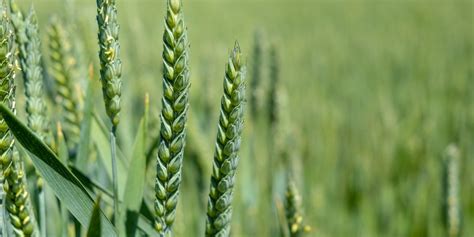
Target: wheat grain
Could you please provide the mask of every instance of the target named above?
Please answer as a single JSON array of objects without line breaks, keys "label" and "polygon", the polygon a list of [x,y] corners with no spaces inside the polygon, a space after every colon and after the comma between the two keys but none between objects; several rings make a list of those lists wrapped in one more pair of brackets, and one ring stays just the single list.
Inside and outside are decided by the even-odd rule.
[{"label": "wheat grain", "polygon": [[73,150],[76,149],[79,140],[80,128],[80,114],[78,110],[77,101],[73,93],[73,77],[71,73],[77,61],[72,56],[71,52],[72,46],[65,30],[57,18],[53,17],[50,23],[48,34],[48,40],[50,64],[48,70],[51,76],[54,78],[57,89],[58,96],[63,110],[64,130],[69,149]]},{"label": "wheat grain", "polygon": [[230,224],[232,213],[232,207],[231,207],[236,170],[238,162],[238,152],[240,148],[241,134],[243,123],[244,100],[245,94],[245,66],[243,65],[241,53],[239,45],[236,43],[227,64],[224,80],[224,93],[221,100],[221,106],[216,143],[207,211],[206,236],[228,236],[230,233]]},{"label": "wheat grain", "polygon": [[[3,119],[0,121],[0,163],[2,172],[5,178],[6,183],[3,184],[6,195],[5,205],[10,217],[10,221],[14,229],[15,235],[20,236],[32,236],[35,232],[34,215],[33,217],[29,201],[29,195],[25,184],[26,180],[24,176],[24,170],[18,154],[14,148],[14,141],[8,127]],[[14,56],[15,54],[13,33],[10,20],[7,16],[5,9],[2,9],[2,16],[0,24],[0,100],[9,106],[11,110],[15,111],[15,90],[14,81],[15,75]]]},{"label": "wheat grain", "polygon": [[163,44],[164,48],[163,55],[163,91],[160,134],[161,140],[158,148],[157,173],[155,188],[156,193],[155,210],[155,228],[162,235],[171,233],[171,229],[175,219],[179,193],[179,188],[181,181],[181,173],[185,142],[185,130],[189,100],[189,90],[190,84],[189,80],[188,49],[187,34],[183,16],[182,0],[168,0],[165,21],[165,29],[163,37]]}]

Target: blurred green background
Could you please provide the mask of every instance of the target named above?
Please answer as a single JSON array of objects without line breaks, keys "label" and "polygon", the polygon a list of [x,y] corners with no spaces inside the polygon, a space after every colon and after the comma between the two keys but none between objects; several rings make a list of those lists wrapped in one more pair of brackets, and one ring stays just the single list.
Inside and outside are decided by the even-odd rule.
[{"label": "blurred green background", "polygon": [[[259,115],[253,120],[248,107],[234,202],[233,236],[272,236],[279,224],[274,212],[274,205],[284,198],[281,166],[269,164],[272,159],[271,145],[273,138],[265,119],[268,105],[266,95],[271,82],[267,53],[272,44],[278,50],[282,101],[286,102],[281,125],[286,135],[282,143],[290,161],[303,202],[305,220],[313,229],[309,236],[394,236],[446,236],[443,219],[443,154],[448,144],[455,143],[460,149],[460,194],[463,236],[474,236],[474,48],[474,0],[437,1],[415,0],[406,1],[344,0],[335,1],[285,0],[183,0],[190,45],[191,80],[192,86],[188,143],[175,236],[200,236],[204,233],[205,209],[225,62],[236,39],[240,44],[248,65],[248,96],[256,91],[260,100]],[[121,148],[126,151],[132,142],[142,112],[144,92],[150,93],[152,114],[157,121],[161,103],[161,63],[163,23],[165,0],[118,0],[121,50],[124,70],[123,122],[119,130]],[[55,14],[75,22],[77,27],[72,36],[83,45],[84,62],[93,62],[97,69],[97,33],[95,1],[34,0],[34,5],[38,14],[43,37],[50,17]],[[260,32],[264,43],[262,82],[257,89],[252,87],[254,32]],[[207,169],[192,169],[197,158]],[[26,9],[32,1],[18,0],[19,4]],[[273,182],[273,194],[268,193],[269,182]],[[96,107],[104,110],[99,98]]]}]

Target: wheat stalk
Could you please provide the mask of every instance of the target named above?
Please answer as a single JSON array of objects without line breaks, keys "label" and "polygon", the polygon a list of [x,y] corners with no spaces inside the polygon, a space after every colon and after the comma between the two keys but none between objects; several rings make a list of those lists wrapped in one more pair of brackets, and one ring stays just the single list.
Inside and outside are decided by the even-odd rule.
[{"label": "wheat stalk", "polygon": [[251,114],[252,120],[256,121],[257,116],[258,117],[262,103],[262,94],[263,72],[264,40],[263,33],[261,30],[257,30],[254,35],[254,41],[252,59],[251,76],[250,85],[251,89],[250,98],[250,102]]},{"label": "wheat stalk", "polygon": [[[10,217],[10,221],[14,229],[15,235],[20,236],[32,236],[35,232],[34,218],[29,203],[29,195],[25,183],[26,181],[22,164],[19,159],[18,153],[14,150],[14,141],[8,127],[3,119],[0,122],[0,155],[1,159],[0,163],[2,172],[5,178],[6,183],[3,184],[6,195],[5,205]],[[0,24],[0,100],[4,103],[8,105],[11,110],[15,111],[15,90],[14,81],[15,75],[14,56],[15,54],[13,33],[11,29],[11,24],[10,20],[7,16],[5,9],[2,9],[2,16]]]},{"label": "wheat stalk", "polygon": [[61,105],[63,111],[64,127],[65,136],[70,150],[76,150],[80,136],[80,114],[78,110],[77,101],[73,94],[74,89],[73,86],[74,82],[72,73],[75,67],[76,61],[72,55],[72,46],[64,28],[62,26],[56,17],[51,20],[48,32],[48,39],[49,55],[50,61],[48,70],[50,75],[54,78],[57,89],[58,95]]},{"label": "wheat stalk", "polygon": [[185,142],[185,130],[189,100],[189,89],[190,85],[189,78],[188,53],[188,46],[186,29],[183,16],[182,0],[168,0],[165,21],[165,29],[163,37],[163,91],[160,134],[161,140],[158,149],[157,170],[157,174],[155,186],[156,199],[155,206],[155,228],[161,235],[170,234],[175,218],[181,180],[181,173]]},{"label": "wheat stalk", "polygon": [[236,170],[239,158],[238,153],[240,147],[244,108],[245,86],[245,66],[243,65],[241,53],[239,45],[236,43],[227,64],[224,80],[224,93],[221,100],[221,106],[213,165],[207,212],[206,232],[206,236],[228,236],[230,233],[230,224],[232,213],[232,207],[231,207]]}]

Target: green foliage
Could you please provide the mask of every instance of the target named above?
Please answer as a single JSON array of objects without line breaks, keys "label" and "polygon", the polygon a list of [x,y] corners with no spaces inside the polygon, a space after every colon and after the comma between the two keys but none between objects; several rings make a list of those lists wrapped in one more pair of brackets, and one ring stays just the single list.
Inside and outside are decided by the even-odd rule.
[{"label": "green foliage", "polygon": [[100,206],[101,196],[98,196],[96,201],[95,202],[94,206],[89,223],[88,230],[86,236],[89,237],[101,237],[101,211]]},{"label": "green foliage", "polygon": [[[55,194],[81,224],[87,226],[94,205],[94,201],[89,192],[85,189],[83,185],[59,159],[50,148],[46,145],[29,129],[16,118],[9,109],[2,104],[0,107],[0,113],[8,126],[19,143],[30,153],[29,157],[38,171],[49,185]],[[114,228],[104,214],[101,214],[102,233],[106,236],[116,236]]]},{"label": "green foliage", "polygon": [[221,100],[221,106],[213,165],[207,212],[206,232],[206,236],[228,236],[230,233],[230,224],[232,216],[232,209],[233,189],[235,181],[235,176],[239,158],[238,153],[241,142],[241,134],[243,126],[244,103],[245,97],[245,76],[246,70],[242,60],[240,46],[236,43],[226,66],[224,81],[224,93]]},{"label": "green foliage", "polygon": [[185,139],[186,136],[185,129],[189,104],[188,100],[190,83],[189,79],[188,52],[188,47],[186,28],[183,16],[182,0],[168,0],[166,8],[165,27],[163,38],[163,45],[164,49],[163,56],[163,91],[160,134],[161,138],[158,149],[157,170],[155,189],[156,194],[155,211],[155,227],[158,232],[162,234],[169,234],[175,219],[177,206],[179,195],[179,188],[181,181],[182,160],[184,155]]},{"label": "green foliage", "polygon": [[[212,166],[216,127],[222,81],[218,77],[222,70],[221,59],[227,56],[227,43],[238,39],[243,48],[260,47],[260,55],[253,50],[245,61],[249,61],[248,89],[248,110],[239,153],[239,166],[233,188],[231,236],[289,236],[283,201],[287,189],[286,172],[292,173],[300,195],[298,234],[307,224],[315,228],[305,236],[352,236],[375,237],[423,236],[448,237],[450,226],[463,236],[474,236],[474,202],[472,193],[474,181],[471,177],[474,130],[472,63],[474,35],[472,29],[472,2],[452,1],[427,5],[420,0],[380,3],[370,0],[333,2],[325,1],[282,0],[240,1],[236,3],[214,0],[208,2],[184,0],[186,22],[190,28],[186,35],[186,50],[190,44],[192,52],[188,62],[191,82],[183,164],[180,174],[179,203],[173,213],[173,236],[194,236],[205,233],[207,215],[204,215]],[[117,20],[120,24],[120,58],[123,64],[122,83],[120,99],[120,127],[117,131],[116,156],[118,195],[114,194],[112,157],[109,137],[110,119],[105,109],[99,69],[87,83],[85,69],[89,65],[100,69],[97,20],[97,2],[85,0],[33,1],[38,17],[40,38],[49,55],[50,38],[44,24],[51,15],[59,15],[58,24],[67,31],[69,43],[57,48],[70,52],[67,61],[71,98],[76,104],[73,109],[78,115],[76,145],[72,145],[62,97],[56,86],[52,60],[42,61],[44,87],[55,96],[44,100],[51,123],[63,125],[68,149],[60,135],[62,128],[48,127],[57,134],[59,158],[81,183],[92,199],[102,192],[102,213],[116,223],[117,235],[160,236],[155,229],[155,184],[157,159],[152,159],[161,142],[160,125],[163,92],[159,76],[162,71],[169,72],[162,64],[163,17],[166,25],[167,1],[140,1],[116,0]],[[54,197],[53,188],[46,197],[48,236],[85,236],[92,210],[88,209],[82,224],[74,220],[67,210],[71,205]],[[144,93],[150,94],[150,125],[146,137],[147,160],[145,170],[140,159],[143,105]],[[449,173],[449,162],[442,163],[442,155],[449,143],[455,143],[460,156],[457,174],[443,177],[441,172]],[[23,93],[25,84],[17,81],[17,119],[28,125],[27,100]],[[36,178],[30,157],[24,156],[24,173],[32,200],[37,200]],[[4,235],[14,235],[7,215]],[[113,211],[114,199],[119,199],[120,212]],[[26,7],[29,1],[17,0],[20,7]],[[24,153],[19,142],[14,142],[20,154]],[[142,196],[140,182],[147,179]],[[254,81],[256,71],[260,72],[260,80]],[[164,170],[172,168],[173,163],[167,163]],[[165,124],[173,127],[174,118]],[[81,67],[81,77],[74,72]],[[46,188],[53,181],[45,179]],[[127,209],[133,214],[128,220]],[[447,177],[457,177],[457,183]],[[172,109],[176,105],[167,100]]]}]

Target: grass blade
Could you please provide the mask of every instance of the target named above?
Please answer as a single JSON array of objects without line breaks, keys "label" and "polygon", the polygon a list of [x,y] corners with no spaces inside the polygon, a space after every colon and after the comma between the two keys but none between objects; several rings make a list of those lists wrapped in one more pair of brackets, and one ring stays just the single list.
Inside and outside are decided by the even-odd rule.
[{"label": "grass blade", "polygon": [[100,216],[101,212],[100,207],[100,199],[101,201],[100,195],[99,195],[95,203],[94,207],[89,224],[89,225],[86,237],[101,237],[101,223]]},{"label": "grass blade", "polygon": [[[92,114],[94,103],[94,88],[91,81],[89,81],[86,93],[82,123],[81,121],[80,142],[78,146],[78,151],[76,159],[76,164],[80,169],[84,169],[87,163],[89,151],[90,141]],[[92,77],[92,68],[91,70],[91,79]]]},{"label": "grass blade", "polygon": [[146,170],[146,141],[148,126],[149,97],[146,94],[145,103],[145,112],[138,129],[132,151],[133,156],[130,163],[128,179],[125,188],[126,192],[125,192],[121,210],[122,210],[122,220],[120,224],[124,226],[118,230],[120,234],[126,233],[126,236],[135,237],[136,228],[143,198],[143,194],[145,186]]},{"label": "grass blade", "polygon": [[[13,114],[5,105],[0,104],[0,113],[11,130],[17,141],[23,145],[30,153],[30,157],[36,169],[39,171],[56,195],[61,201],[84,227],[89,223],[89,217],[94,205],[94,201],[82,184],[58,158],[38,137],[16,118]],[[106,236],[117,236],[114,228],[105,215],[101,211],[101,222],[103,226],[102,233]]]}]

